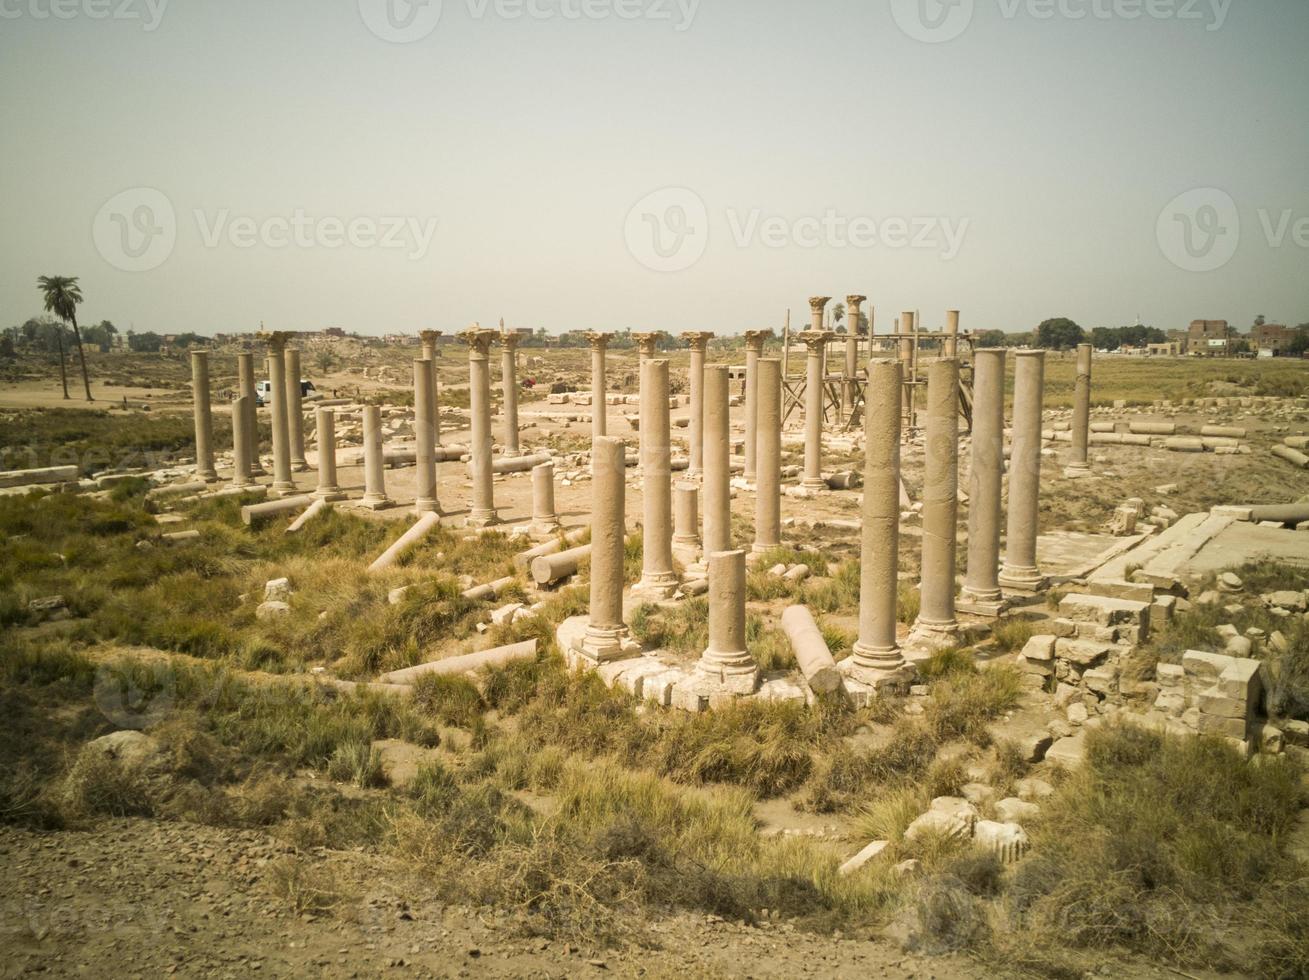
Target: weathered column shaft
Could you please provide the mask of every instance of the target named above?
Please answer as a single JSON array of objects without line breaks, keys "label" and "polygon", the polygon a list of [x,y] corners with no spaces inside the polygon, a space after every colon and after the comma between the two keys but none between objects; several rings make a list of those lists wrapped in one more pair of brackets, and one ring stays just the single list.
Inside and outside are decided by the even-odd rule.
[{"label": "weathered column shaft", "polygon": [[533,510],[533,522],[534,530],[540,533],[556,529],[559,525],[555,503],[554,462],[544,462],[532,468]]},{"label": "weathered column shaft", "polygon": [[[912,380],[914,361],[914,340],[911,335],[915,333],[915,313],[911,311],[903,311],[898,324],[898,332],[900,336],[898,343],[898,359],[901,366],[904,382]],[[909,426],[914,426],[914,390],[909,384],[903,384],[903,413]]]},{"label": "weathered column shaft", "polygon": [[288,347],[285,351],[285,382],[287,397],[287,417],[292,470],[297,472],[306,471],[308,467],[305,457],[301,355],[300,349]]},{"label": "weathered column shaft", "polygon": [[1040,588],[1043,578],[1037,565],[1036,544],[1039,522],[1039,490],[1042,441],[1041,430],[1043,389],[1044,350],[1016,352],[1015,382],[1005,561],[1000,577],[1001,588],[1032,592]]},{"label": "weathered column shaft", "polygon": [[203,351],[193,351],[191,356],[194,418],[196,453],[196,476],[207,481],[217,480],[217,475],[214,463],[212,415],[211,410],[208,352]]},{"label": "weathered column shaft", "polygon": [[681,546],[696,546],[699,541],[699,487],[693,483],[678,483],[674,488],[674,544]]},{"label": "weathered column shaft", "polygon": [[972,431],[969,476],[969,521],[967,566],[964,587],[964,598],[975,601],[996,602],[1002,598],[998,582],[1003,472],[1005,349],[983,349],[976,352],[974,360]]},{"label": "weathered column shaft", "polygon": [[893,669],[902,663],[896,639],[900,497],[901,365],[887,361],[870,361],[865,414],[866,452],[861,523],[859,637],[854,650],[856,664],[871,669]]},{"label": "weathered column shaft", "polygon": [[728,368],[724,365],[710,365],[705,368],[704,383],[704,409],[705,429],[703,499],[704,519],[703,544],[706,553],[731,550],[729,389]]},{"label": "weathered column shaft", "polygon": [[440,402],[438,378],[437,361],[439,354],[438,339],[441,335],[441,331],[425,330],[420,333],[422,340],[422,358],[427,361],[432,380],[433,406],[433,414],[432,421],[434,445],[439,446],[441,425],[440,420]]},{"label": "weathered column shaft", "polygon": [[471,429],[470,448],[473,496],[469,525],[484,526],[498,522],[495,506],[492,463],[493,449],[491,414],[489,352],[495,331],[471,331],[464,336],[469,348]]},{"label": "weathered column shaft", "polygon": [[592,445],[592,455],[594,470],[589,612],[591,628],[611,630],[623,627],[622,597],[624,581],[625,525],[625,449],[622,440],[610,437],[599,437]]},{"label": "weathered column shaft", "polygon": [[958,365],[954,359],[941,359],[932,363],[927,370],[927,415],[925,437],[925,479],[923,497],[923,530],[921,554],[921,603],[917,624],[929,629],[954,629],[957,625],[955,613],[958,476]]},{"label": "weathered column shaft", "polygon": [[1092,364],[1093,348],[1091,344],[1082,344],[1077,346],[1076,357],[1076,372],[1072,426],[1072,451],[1071,466],[1080,469],[1089,469],[1088,454]]},{"label": "weathered column shaft", "polygon": [[822,476],[823,402],[823,360],[825,345],[825,335],[806,334],[804,338],[808,348],[805,402],[805,434],[803,486],[813,489],[819,489],[826,486]]},{"label": "weathered column shaft", "polygon": [[242,395],[233,400],[231,413],[232,417],[234,473],[232,483],[233,487],[243,487],[253,483],[251,471],[248,437],[247,419],[250,396]]},{"label": "weathered column shaft", "polygon": [[335,412],[328,408],[317,408],[316,413],[316,427],[318,462],[318,485],[314,495],[320,498],[332,500],[343,499],[345,495],[338,484],[336,457]]},{"label": "weathered column shaft", "polygon": [[435,395],[432,389],[432,374],[429,361],[417,358],[413,363],[414,389],[414,429],[416,464],[415,487],[415,512],[422,513],[436,512],[438,508],[433,417],[435,409]]},{"label": "weathered column shaft", "polygon": [[608,335],[600,334],[590,334],[592,378],[592,434],[594,438],[606,435],[607,431],[606,380],[606,351]]},{"label": "weathered column shaft", "polygon": [[682,334],[690,345],[689,388],[690,396],[689,446],[690,456],[688,475],[694,477],[701,475],[703,468],[703,443],[704,429],[703,406],[703,378],[706,355],[707,342],[712,335],[704,332]]},{"label": "weathered column shaft", "polygon": [[709,644],[705,656],[714,659],[724,656],[736,660],[746,654],[746,568],[744,551],[714,552],[708,556],[709,575]]},{"label": "weathered column shaft", "polygon": [[669,424],[669,384],[667,360],[651,358],[641,364],[641,396],[640,414],[643,522],[643,554],[642,577],[636,591],[671,594],[677,584],[671,548],[671,458]]},{"label": "weathered column shaft", "polygon": [[390,503],[385,487],[381,408],[375,405],[368,405],[363,407],[363,433],[365,464],[365,494],[361,502],[364,507],[384,506]]},{"label": "weathered column shaft", "polygon": [[848,420],[853,410],[857,388],[859,336],[859,323],[862,304],[867,298],[861,295],[848,295],[846,299],[846,328],[845,361],[843,371],[844,382],[842,386],[842,418]]},{"label": "weathered column shaft", "polygon": [[757,398],[758,382],[757,364],[761,354],[764,337],[764,331],[747,331],[745,335],[746,341],[746,372],[744,402],[745,420],[745,433],[744,454],[745,460],[744,477],[748,482],[756,479],[757,459],[758,402]]},{"label": "weathered column shaft", "polygon": [[752,550],[760,553],[781,544],[781,506],[781,362],[776,359],[760,359],[757,366],[758,384],[757,471],[755,535]]},{"label": "weathered column shaft", "polygon": [[260,463],[259,454],[256,385],[253,357],[252,352],[242,352],[237,354],[238,374],[238,391],[240,397],[246,399],[241,422],[245,430],[245,443],[251,475],[260,475],[264,472]]},{"label": "weathered column shaft", "polygon": [[959,317],[959,310],[949,310],[946,314],[946,328],[942,352],[945,358],[956,358],[958,349]]},{"label": "weathered column shaft", "polygon": [[518,408],[518,390],[516,376],[516,352],[519,339],[515,336],[505,335],[502,353],[502,375],[505,435],[504,442],[504,451],[506,455],[518,455],[520,451]]},{"label": "weathered column shaft", "polygon": [[292,492],[296,489],[292,478],[287,393],[285,380],[285,360],[283,348],[275,345],[270,348],[267,361],[272,407],[272,435],[274,466],[274,481],[272,487],[273,492]]}]

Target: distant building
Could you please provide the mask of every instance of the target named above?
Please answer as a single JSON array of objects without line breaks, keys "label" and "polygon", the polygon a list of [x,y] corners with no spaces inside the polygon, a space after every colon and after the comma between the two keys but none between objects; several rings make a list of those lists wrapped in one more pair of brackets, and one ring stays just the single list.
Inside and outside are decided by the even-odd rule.
[{"label": "distant building", "polygon": [[345,338],[346,334],[343,328],[337,327],[327,327],[322,332],[325,337],[338,338]]},{"label": "distant building", "polygon": [[1187,345],[1188,353],[1199,356],[1228,356],[1232,332],[1227,320],[1196,320],[1191,322],[1188,330]]},{"label": "distant building", "polygon": [[1146,350],[1147,356],[1169,356],[1174,357],[1182,355],[1185,349],[1185,345],[1183,341],[1173,340],[1162,343],[1151,343],[1147,345]]},{"label": "distant building", "polygon": [[1263,324],[1254,326],[1251,335],[1251,345],[1261,356],[1277,356],[1288,348],[1295,336],[1295,331],[1282,324]]}]

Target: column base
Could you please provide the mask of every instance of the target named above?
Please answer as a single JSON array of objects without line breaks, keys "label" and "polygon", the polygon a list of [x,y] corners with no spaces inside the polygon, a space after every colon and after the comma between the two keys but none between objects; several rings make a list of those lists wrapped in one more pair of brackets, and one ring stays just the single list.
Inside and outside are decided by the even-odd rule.
[{"label": "column base", "polygon": [[1063,474],[1064,478],[1069,479],[1087,478],[1095,475],[1088,464],[1070,464],[1064,467]]},{"label": "column base", "polygon": [[662,573],[648,578],[644,577],[630,589],[632,596],[654,601],[670,599],[677,590],[680,584],[676,576],[672,573]]},{"label": "column base", "polygon": [[503,522],[495,510],[485,511],[480,511],[475,509],[466,519],[465,526],[475,528],[485,528],[495,526]]},{"label": "column base", "polygon": [[828,484],[824,478],[820,477],[806,477],[801,480],[800,486],[805,489],[813,491],[824,491],[829,489]]},{"label": "column base", "polygon": [[348,499],[348,495],[345,491],[338,487],[318,489],[312,495],[315,499],[330,502],[336,502],[343,501]]},{"label": "column base", "polygon": [[[907,693],[917,674],[916,668],[902,658],[900,652],[897,648],[889,653],[898,661],[899,666],[872,666],[867,663],[863,655],[857,653],[839,662],[837,666],[842,675],[850,680],[868,687],[880,695]],[[888,653],[884,651],[878,653],[878,657],[887,657],[890,663]]]},{"label": "column base", "polygon": [[987,618],[997,618],[1008,609],[1010,604],[1004,599],[1001,592],[998,588],[994,592],[972,593],[965,589],[956,600],[955,605],[956,611]]},{"label": "column base", "polygon": [[592,627],[588,617],[577,617],[573,620],[567,620],[558,628],[562,638],[565,624],[574,623],[574,633],[580,632],[580,637],[569,647],[574,654],[593,665],[626,659],[641,655],[641,645],[631,636],[629,628],[625,625],[613,628]]},{"label": "column base", "polygon": [[219,482],[218,473],[214,470],[203,471],[197,470],[195,474],[196,479],[209,483]]},{"label": "column base", "polygon": [[529,525],[528,534],[534,537],[547,538],[556,535],[561,529],[561,525],[556,518],[535,520]]},{"label": "column base", "polygon": [[[756,542],[750,546],[750,555],[762,555],[773,549],[781,547],[781,541],[774,543],[768,543]],[[748,554],[747,563],[751,560]]]},{"label": "column base", "polygon": [[695,665],[686,685],[687,689],[701,695],[725,694],[739,696],[747,696],[755,693],[759,685],[759,667],[746,651],[723,654],[715,651],[706,651]]},{"label": "column base", "polygon": [[386,509],[396,506],[396,502],[388,497],[376,494],[372,495],[366,494],[363,498],[353,504],[353,506],[363,509],[374,511]]},{"label": "column base", "polygon": [[310,469],[308,462],[302,459],[298,460],[293,459],[291,466],[293,472],[308,472]]},{"label": "column base", "polygon": [[1004,593],[1025,596],[1035,595],[1048,587],[1048,578],[1042,575],[1037,567],[1023,568],[1005,566],[999,576],[999,584]]},{"label": "column base", "polygon": [[434,498],[420,498],[415,501],[414,508],[414,512],[418,514],[433,513],[439,513],[439,508],[438,501]]},{"label": "column base", "polygon": [[270,488],[270,492],[275,495],[286,496],[292,496],[300,494],[294,483],[287,481],[275,481]]}]

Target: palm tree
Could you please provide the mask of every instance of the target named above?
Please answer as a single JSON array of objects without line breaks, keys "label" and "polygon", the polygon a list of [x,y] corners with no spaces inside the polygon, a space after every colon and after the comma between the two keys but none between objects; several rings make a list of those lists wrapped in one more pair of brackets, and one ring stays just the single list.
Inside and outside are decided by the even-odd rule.
[{"label": "palm tree", "polygon": [[76,308],[83,300],[77,277],[43,276],[38,279],[38,284],[44,294],[45,309],[72,326],[77,345],[87,400],[94,401],[89,384],[89,380],[82,341],[76,318]]}]

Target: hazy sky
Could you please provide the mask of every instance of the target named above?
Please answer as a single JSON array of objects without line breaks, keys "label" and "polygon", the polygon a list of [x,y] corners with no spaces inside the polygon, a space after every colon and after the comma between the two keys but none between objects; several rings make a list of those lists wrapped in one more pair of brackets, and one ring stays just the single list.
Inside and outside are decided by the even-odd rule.
[{"label": "hazy sky", "polygon": [[39,312],[38,275],[79,275],[86,299],[81,319],[163,332],[339,327],[371,333],[490,324],[568,329],[738,330],[807,321],[809,295],[867,293],[883,331],[899,309],[919,309],[930,328],[958,307],[965,329],[1027,330],[1046,317],[1068,315],[1087,327],[1142,321],[1169,329],[1197,319],[1309,321],[1309,2],[1300,0],[478,0],[75,0],[0,0],[0,119],[5,137],[0,179],[0,327]]}]

